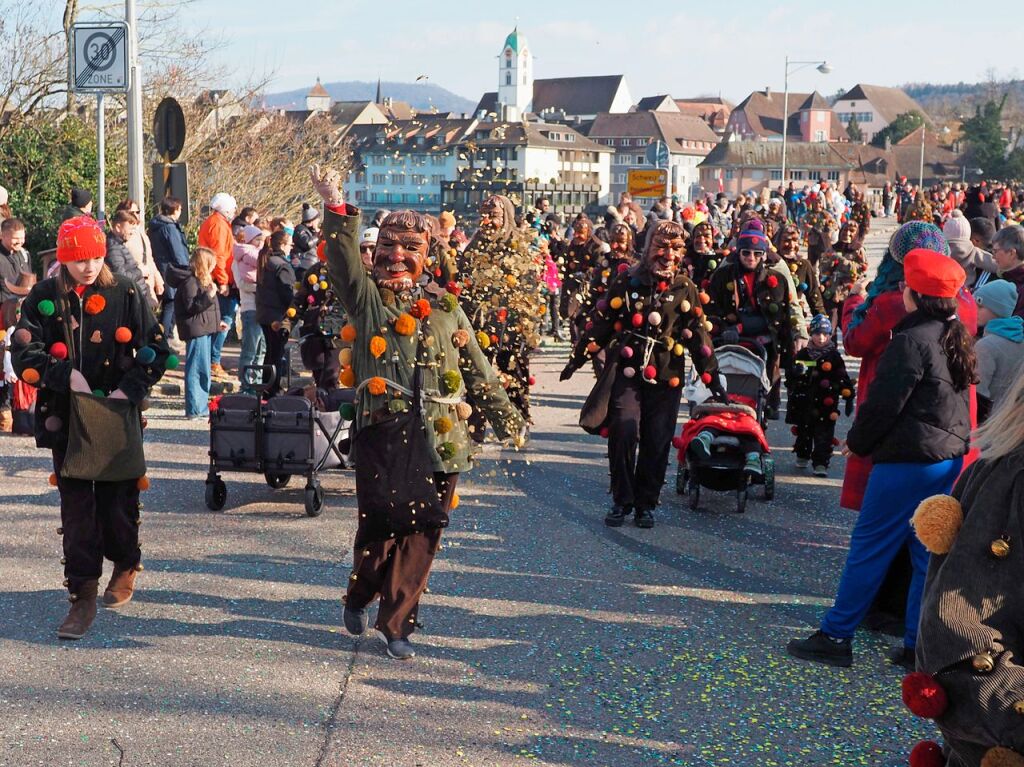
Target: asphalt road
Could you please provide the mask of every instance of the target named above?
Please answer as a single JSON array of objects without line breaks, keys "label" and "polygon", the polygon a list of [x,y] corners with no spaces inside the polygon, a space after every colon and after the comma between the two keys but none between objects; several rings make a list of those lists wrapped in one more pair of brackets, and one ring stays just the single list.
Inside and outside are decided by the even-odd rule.
[{"label": "asphalt road", "polygon": [[0,540],[0,765],[247,766],[487,766],[532,764],[617,767],[649,765],[739,766],[898,765],[918,738],[935,736],[933,728],[909,714],[900,703],[900,673],[884,660],[890,637],[858,635],[853,669],[839,670],[793,661],[783,651],[788,639],[812,631],[837,584],[854,515],[837,508],[842,458],[826,480],[794,468],[788,427],[775,422],[770,434],[780,477],[775,501],[750,500],[746,514],[735,514],[733,496],[705,492],[699,513],[687,509],[668,483],[654,530],[608,529],[601,520],[608,504],[605,444],[574,425],[591,380],[582,372],[565,385],[556,382],[567,348],[547,347],[536,357],[535,425],[529,449],[518,453],[491,444],[460,490],[461,499],[425,597],[417,658],[405,664],[387,659],[377,640],[349,638],[340,628],[340,595],[347,579],[355,511],[351,473],[324,474],[329,507],[319,519],[304,516],[299,482],[276,492],[254,475],[228,475],[228,508],[213,514],[203,506],[207,427],[180,419],[180,399],[160,398],[149,413],[148,454],[153,488],[145,494],[142,531],[145,567],[135,600],[119,612],[101,611],[90,635],[78,643],[57,642],[53,633],[67,606],[60,580],[57,494],[47,484],[48,456],[17,437],[0,439],[0,483],[6,500]]}]

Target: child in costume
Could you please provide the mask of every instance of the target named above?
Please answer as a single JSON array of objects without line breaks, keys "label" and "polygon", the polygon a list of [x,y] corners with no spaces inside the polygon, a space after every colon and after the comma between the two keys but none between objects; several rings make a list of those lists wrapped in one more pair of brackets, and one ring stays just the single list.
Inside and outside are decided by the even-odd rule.
[{"label": "child in costume", "polygon": [[68,453],[71,392],[128,400],[139,406],[167,367],[176,365],[162,331],[138,286],[128,278],[116,276],[104,264],[106,237],[92,217],[80,216],[66,220],[59,229],[56,250],[58,274],[35,285],[22,306],[22,316],[11,340],[14,371],[22,381],[37,387],[35,433],[37,446],[52,449],[54,472],[50,479],[60,493],[65,582],[72,607],[56,633],[62,639],[79,639],[88,631],[95,617],[98,586],[104,557],[114,562],[114,571],[103,595],[104,607],[120,607],[132,598],[137,573],[141,570],[139,539],[139,491],[148,486],[145,476],[112,482],[71,479],[61,475]]},{"label": "child in costume", "polygon": [[815,476],[826,476],[833,451],[835,426],[839,416],[839,398],[845,399],[845,410],[848,417],[854,410],[854,386],[847,373],[844,361],[832,338],[832,324],[824,314],[818,314],[811,320],[809,344],[796,354],[790,383],[786,422],[793,425],[792,430],[796,438],[794,449],[797,468],[805,468],[811,461]]}]

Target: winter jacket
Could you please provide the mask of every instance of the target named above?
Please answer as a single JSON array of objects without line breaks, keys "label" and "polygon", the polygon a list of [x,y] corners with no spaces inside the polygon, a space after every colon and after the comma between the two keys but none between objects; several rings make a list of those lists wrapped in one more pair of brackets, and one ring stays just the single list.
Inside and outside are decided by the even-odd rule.
[{"label": "winter jacket", "polygon": [[[1024,630],[1020,584],[1024,576],[1024,451],[1019,447],[1001,458],[980,460],[963,473],[952,490],[964,513],[963,521],[948,553],[931,555],[925,583],[916,653],[918,670],[934,676],[943,689],[949,704],[936,720],[948,749],[952,749],[949,766],[981,765],[985,752],[996,744],[1024,754],[1024,730],[1019,702],[1024,700]],[[993,543],[1002,539],[1008,542],[1008,553],[1001,558],[993,554]],[[975,662],[993,661],[991,668],[975,667]]]},{"label": "winter jacket", "polygon": [[244,243],[235,243],[233,250],[232,267],[232,273],[235,285],[239,288],[240,304],[240,311],[254,311],[256,307],[255,301],[259,253],[259,249],[253,245]]},{"label": "winter jacket", "polygon": [[10,300],[18,300],[24,297],[11,291],[5,283],[9,282],[13,285],[17,286],[23,275],[32,272],[30,253],[22,248],[14,252],[8,251],[0,242],[0,303]]},{"label": "winter jacket", "polygon": [[111,231],[106,234],[106,255],[105,260],[106,264],[114,274],[124,276],[135,283],[144,297],[148,297],[149,289],[144,275],[138,264],[129,251],[126,242],[119,237],[115,232]]},{"label": "winter jacket", "polygon": [[[35,427],[36,443],[38,447],[64,449],[67,443],[67,425],[70,406],[70,379],[73,366],[80,371],[92,389],[108,394],[119,388],[132,402],[139,404],[148,394],[149,390],[163,375],[169,354],[167,340],[134,281],[117,275],[115,285],[108,288],[87,287],[81,297],[73,290],[61,297],[56,277],[35,284],[22,306],[22,316],[12,342],[13,364],[18,377],[27,382],[38,376]],[[149,346],[156,355],[145,364],[138,359],[139,349]],[[59,343],[71,348],[66,356],[53,356],[54,344]],[[126,328],[131,332],[129,341],[117,341],[115,335],[119,328]],[[64,300],[74,328],[68,338],[63,307]]]},{"label": "winter jacket", "polygon": [[169,300],[174,299],[174,289],[166,284],[167,271],[169,265],[185,268],[189,267],[189,255],[186,238],[178,222],[168,216],[160,214],[151,220],[148,227],[148,234],[152,248],[154,262],[165,280],[165,298]]},{"label": "winter jacket", "polygon": [[[750,272],[744,272],[737,263],[737,255],[732,255],[712,274],[707,292],[710,297],[707,312],[714,326],[713,334],[717,335],[726,330],[735,329],[741,336],[769,336],[780,350],[791,347],[797,328],[791,313],[791,307],[797,304],[795,290],[789,287],[793,284],[787,267],[772,267],[762,264]],[[802,312],[797,308],[798,323],[802,321]]]},{"label": "winter jacket", "polygon": [[175,321],[180,340],[184,342],[218,332],[221,317],[216,292],[211,294],[204,290],[190,269],[170,266],[167,271],[168,284],[172,285],[176,291],[174,300],[175,314]]},{"label": "winter jacket", "polygon": [[269,325],[284,320],[288,309],[292,305],[295,281],[295,275],[291,265],[282,253],[274,253],[269,257],[258,282],[255,295],[256,319],[260,325]]},{"label": "winter jacket", "polygon": [[971,424],[969,387],[959,391],[954,388],[941,342],[946,324],[915,311],[911,313],[894,328],[892,339],[879,361],[877,371],[866,398],[861,404],[847,438],[848,448],[858,456],[871,456],[873,463],[931,463],[962,456],[967,453]]},{"label": "winter jacket", "polygon": [[164,288],[164,282],[163,277],[156,265],[153,257],[152,246],[146,233],[141,227],[137,227],[132,237],[124,243],[143,275],[147,288],[147,296],[150,301],[151,306],[156,306],[158,302],[158,294],[162,295]]},{"label": "winter jacket", "polygon": [[855,387],[847,372],[843,357],[834,344],[829,343],[827,347],[819,350],[809,345],[800,350],[794,357],[793,372],[787,379],[788,400],[786,411],[786,424],[806,424],[838,420],[840,398],[849,401],[854,397]]},{"label": "winter jacket", "polygon": [[1014,315],[1024,317],[1024,265],[999,274],[1000,278],[1011,282],[1016,286],[1018,293],[1018,299],[1014,311]]},{"label": "winter jacket", "polygon": [[230,223],[224,215],[214,210],[201,225],[198,231],[198,245],[212,250],[216,258],[216,265],[213,270],[212,275],[215,283],[219,285],[234,285],[231,273],[231,263],[233,248],[235,242]]},{"label": "winter jacket", "polygon": [[979,277],[986,273],[993,275],[999,271],[992,254],[978,248],[968,239],[949,239],[950,256],[960,264],[965,270],[967,287],[972,290],[977,287]]},{"label": "winter jacket", "polygon": [[996,407],[1015,380],[1024,358],[1024,320],[1016,316],[1003,319],[993,319],[986,325],[984,336],[975,343],[975,350],[978,362],[979,383],[977,389],[978,396],[987,399],[991,407]]},{"label": "winter jacket", "polygon": [[814,316],[825,312],[818,275],[818,270],[808,259],[798,256],[796,258],[780,257],[779,264],[789,269],[794,283],[799,303],[806,316],[805,321]]}]

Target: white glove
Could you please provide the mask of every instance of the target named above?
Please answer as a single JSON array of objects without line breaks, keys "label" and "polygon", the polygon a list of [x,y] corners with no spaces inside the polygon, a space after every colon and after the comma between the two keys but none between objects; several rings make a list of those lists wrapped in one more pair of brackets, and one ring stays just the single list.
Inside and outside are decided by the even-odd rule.
[{"label": "white glove", "polygon": [[314,188],[328,207],[339,207],[345,203],[341,189],[342,181],[340,173],[332,168],[321,169],[319,165],[311,165],[310,174]]}]

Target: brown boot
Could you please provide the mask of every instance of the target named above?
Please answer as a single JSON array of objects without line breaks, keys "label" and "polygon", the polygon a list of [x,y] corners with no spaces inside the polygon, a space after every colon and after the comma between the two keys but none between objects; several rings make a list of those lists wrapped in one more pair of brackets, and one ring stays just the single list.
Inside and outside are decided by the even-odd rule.
[{"label": "brown boot", "polygon": [[97,612],[96,602],[98,587],[98,580],[94,579],[83,583],[76,593],[69,594],[68,600],[72,604],[67,616],[57,630],[57,636],[62,639],[69,639],[76,640],[82,638],[87,632],[92,624]]},{"label": "brown boot", "polygon": [[11,433],[13,430],[13,415],[11,410],[7,409],[0,409],[0,432],[5,433]]},{"label": "brown boot", "polygon": [[102,598],[102,603],[105,608],[117,608],[122,606],[132,599],[137,573],[143,569],[141,563],[135,567],[125,570],[115,566],[114,570]]}]

